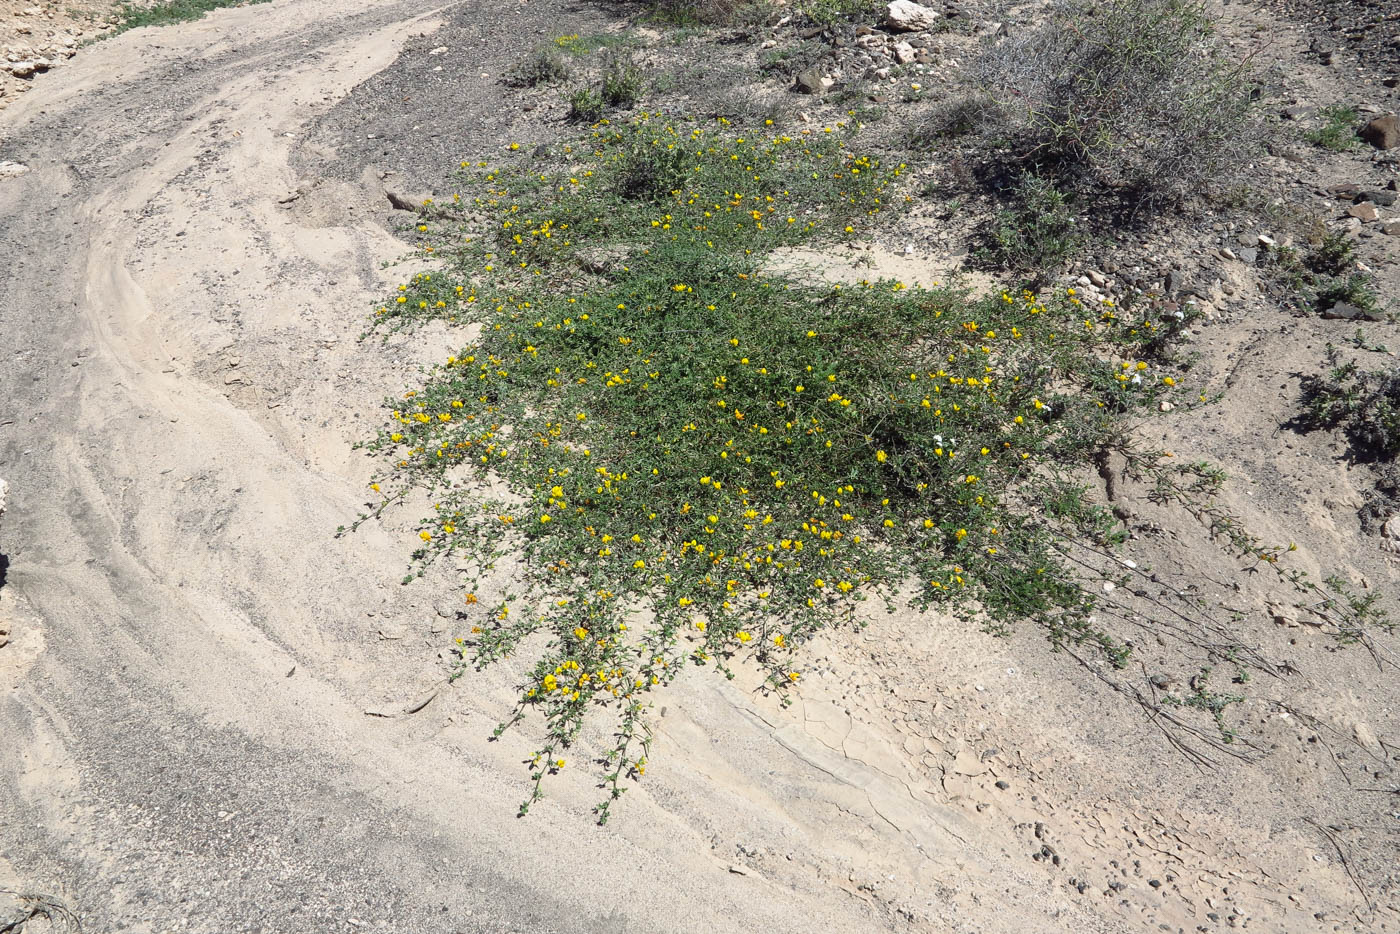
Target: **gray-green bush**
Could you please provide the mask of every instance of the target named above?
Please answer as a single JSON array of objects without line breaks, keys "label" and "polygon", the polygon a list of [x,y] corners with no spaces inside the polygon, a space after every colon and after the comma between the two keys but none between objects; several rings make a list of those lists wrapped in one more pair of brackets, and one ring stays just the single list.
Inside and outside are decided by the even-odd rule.
[{"label": "gray-green bush", "polygon": [[989,47],[978,62],[977,77],[982,87],[1004,110],[1020,157],[1083,183],[1117,189],[1151,200],[1179,200],[1237,176],[1259,150],[1263,134],[1254,103],[1255,87],[1246,63],[1228,59],[1214,37],[1211,20],[1198,0],[1063,0],[1039,26]]}]

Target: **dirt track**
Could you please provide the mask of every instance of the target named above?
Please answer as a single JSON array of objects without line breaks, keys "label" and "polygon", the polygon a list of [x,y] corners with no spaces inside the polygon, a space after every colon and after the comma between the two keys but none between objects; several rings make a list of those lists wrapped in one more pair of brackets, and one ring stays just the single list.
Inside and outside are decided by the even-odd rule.
[{"label": "dirt track", "polygon": [[[894,701],[860,696],[838,650],[795,712],[775,710],[714,678],[683,686],[661,728],[658,776],[602,831],[587,823],[596,788],[566,776],[526,821],[514,817],[529,735],[483,742],[512,699],[510,670],[441,685],[453,614],[434,612],[444,591],[396,584],[410,532],[392,525],[332,536],[360,507],[370,467],[349,445],[377,421],[377,402],[448,345],[432,330],[378,352],[356,343],[369,303],[400,275],[379,265],[400,255],[369,155],[327,149],[334,135],[317,122],[377,74],[449,16],[482,23],[455,73],[499,73],[512,35],[569,31],[568,12],[540,3],[489,18],[424,2],[278,0],[165,30],[139,30],[88,50],[0,116],[1,157],[29,164],[29,174],[0,182],[0,332],[6,335],[0,381],[0,472],[12,485],[0,545],[9,562],[0,611],[15,640],[0,652],[0,887],[61,896],[92,931],[872,931],[1120,931],[1193,922],[1217,902],[1263,913],[1282,929],[1312,930],[1314,912],[1352,903],[1343,867],[1252,812],[1179,816],[1192,862],[1190,911],[1144,888],[1094,904],[1079,901],[1060,870],[1027,862],[1049,820],[1077,829],[1059,846],[1098,873],[1116,844],[1115,824],[1171,822],[1193,789],[1166,769],[1120,798],[1073,806],[1086,781],[1050,780],[1040,795],[982,814],[995,778],[1058,766],[1112,786],[1064,727],[1105,699],[1043,700],[1051,665],[965,628],[925,639],[923,677],[951,686],[933,728],[956,721],[941,786],[905,764],[936,749],[878,724]],[[997,773],[971,721],[1014,723],[1045,705],[1054,722],[1006,728],[1064,753]],[[454,126],[501,125],[494,80],[458,86]],[[877,647],[897,622],[878,620],[864,644]],[[1301,879],[1309,886],[1295,913],[1287,894]],[[435,689],[440,692],[420,713],[402,713]],[[1156,745],[1121,767],[1163,757]],[[1136,792],[1160,803],[1137,812]]]}]

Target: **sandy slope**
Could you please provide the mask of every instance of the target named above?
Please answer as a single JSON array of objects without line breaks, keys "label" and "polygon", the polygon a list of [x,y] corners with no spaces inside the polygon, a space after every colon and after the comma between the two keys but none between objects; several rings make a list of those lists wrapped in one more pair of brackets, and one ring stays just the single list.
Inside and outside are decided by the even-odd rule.
[{"label": "sandy slope", "polygon": [[[0,543],[10,562],[0,608],[14,641],[0,651],[0,886],[61,896],[92,930],[291,931],[1112,931],[1222,923],[1237,909],[1260,929],[1306,930],[1358,908],[1342,866],[1294,827],[1269,826],[1270,782],[1225,808],[1240,773],[1195,785],[1152,735],[1112,747],[1142,774],[1119,775],[1078,726],[1112,695],[1066,687],[1033,634],[1007,644],[949,622],[930,637],[927,621],[878,618],[862,638],[833,640],[797,707],[785,711],[715,678],[680,686],[658,721],[657,769],[604,831],[587,823],[597,792],[584,775],[563,777],[527,821],[514,818],[529,734],[483,741],[512,698],[509,669],[443,687],[439,650],[451,637],[450,588],[396,585],[410,532],[402,522],[332,537],[357,510],[370,466],[349,447],[376,419],[376,403],[449,345],[439,331],[373,351],[356,343],[367,305],[392,279],[378,265],[401,251],[385,227],[377,181],[304,176],[292,167],[310,124],[446,14],[428,2],[281,0],[166,30],[139,30],[86,52],[0,117],[4,157],[30,164],[30,174],[0,182],[0,334],[0,471],[13,485]],[[510,29],[562,29],[558,9],[523,8]]]}]

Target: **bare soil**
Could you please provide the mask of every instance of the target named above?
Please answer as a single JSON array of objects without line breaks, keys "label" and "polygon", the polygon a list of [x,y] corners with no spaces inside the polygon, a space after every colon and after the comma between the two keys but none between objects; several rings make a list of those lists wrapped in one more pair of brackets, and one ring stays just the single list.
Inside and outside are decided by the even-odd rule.
[{"label": "bare soil", "polygon": [[[894,145],[986,35],[1032,22],[1035,10],[959,10],[965,24],[936,36],[935,64],[904,76],[887,101],[794,95],[790,76],[759,73],[766,43],[833,42],[786,23],[681,35],[559,0],[445,6],[416,0],[278,0],[159,30],[139,29],[81,50],[0,114],[0,160],[28,167],[0,178],[0,334],[0,475],[11,483],[0,551],[0,926],[23,905],[5,891],[52,895],[91,931],[927,931],[931,932],[1394,931],[1400,928],[1400,696],[1394,635],[1347,648],[1297,608],[1270,574],[1245,575],[1196,520],[1153,504],[1131,476],[1085,469],[1133,533],[1124,553],[1140,571],[1126,607],[1204,601],[1208,624],[1141,623],[1128,672],[1053,651],[1034,630],[998,637],[951,618],[873,613],[866,629],[826,634],[791,708],[755,693],[756,676],[687,678],[658,704],[653,768],[602,830],[588,822],[597,791],[583,772],[563,777],[525,821],[514,817],[531,728],[485,741],[515,697],[510,665],[448,684],[450,640],[470,623],[449,572],[400,586],[417,513],[405,510],[344,538],[333,534],[360,510],[372,465],[350,446],[380,423],[380,401],[412,384],[418,367],[457,349],[444,328],[362,344],[369,304],[404,277],[402,224],[385,191],[448,193],[458,161],[554,141],[571,130],[559,88],[511,88],[501,78],[539,40],[629,29],[651,77],[672,76],[645,106],[680,106],[797,128],[823,125],[858,107],[885,111],[872,128]],[[1324,344],[1346,345],[1359,324],[1284,311],[1266,269],[1238,258],[1249,237],[1305,244],[1318,227],[1350,231],[1385,300],[1400,288],[1400,238],[1349,220],[1335,185],[1383,188],[1400,176],[1399,150],[1329,153],[1302,142],[1294,120],[1237,205],[1108,236],[1067,281],[1094,268],[1107,295],[1156,288],[1173,271],[1207,312],[1191,338],[1202,393],[1227,392],[1223,403],[1171,412],[1142,426],[1140,444],[1229,469],[1225,501],[1262,538],[1300,546],[1290,560],[1316,578],[1335,572],[1395,605],[1400,553],[1358,515],[1377,486],[1377,467],[1352,462],[1337,435],[1295,430],[1301,377],[1320,370]],[[798,257],[826,275],[932,281],[966,266],[976,225],[998,206],[941,153],[916,168],[933,189],[879,241]],[[1382,66],[1355,77],[1343,53],[1320,63],[1305,9],[1228,4],[1221,26],[1245,54],[1263,44],[1271,109],[1351,102],[1380,113],[1400,104]],[[1205,665],[1245,699],[1226,712],[1236,743],[1217,743],[1208,713],[1179,710],[1198,736],[1173,729],[1159,714]],[[1221,639],[1272,669],[1233,686]],[[1400,348],[1400,326],[1366,321],[1365,344]],[[1395,366],[1393,352],[1355,349],[1372,366]],[[906,105],[901,91],[917,81],[929,91]]]}]

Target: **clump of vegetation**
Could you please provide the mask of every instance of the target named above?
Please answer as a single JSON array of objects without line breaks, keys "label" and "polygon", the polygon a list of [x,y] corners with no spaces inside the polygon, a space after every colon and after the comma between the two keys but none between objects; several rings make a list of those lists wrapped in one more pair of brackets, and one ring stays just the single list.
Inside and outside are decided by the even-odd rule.
[{"label": "clump of vegetation", "polygon": [[986,256],[996,265],[1016,270],[1032,270],[1041,275],[1051,272],[1079,252],[1087,240],[1064,194],[1051,179],[1027,173],[1018,182],[1011,193],[1010,204],[992,219],[988,236],[990,246]]},{"label": "clump of vegetation", "polygon": [[525,811],[588,723],[611,714],[614,740],[603,757],[609,804],[647,769],[644,715],[648,693],[695,666],[726,673],[743,658],[763,666],[770,689],[781,692],[802,678],[801,648],[820,628],[851,621],[863,599],[939,606],[997,628],[1029,620],[1060,644],[1086,643],[1123,665],[1128,650],[1096,624],[1095,598],[1061,548],[1070,541],[1112,544],[1112,515],[1089,502],[1072,472],[1120,435],[1126,422],[1174,391],[1174,380],[1153,355],[1187,322],[1056,294],[1010,291],[976,299],[956,289],[921,290],[884,280],[846,287],[764,271],[776,248],[859,235],[896,204],[904,170],[855,151],[847,127],[765,137],[646,117],[602,127],[576,148],[584,158],[542,178],[537,166],[474,169],[456,217],[429,219],[421,243],[446,265],[407,282],[376,317],[385,330],[439,318],[475,333],[416,390],[390,402],[388,425],[366,445],[385,458],[374,515],[415,488],[429,491],[435,510],[420,526],[419,567],[450,555],[480,569],[467,580],[469,606],[489,569],[505,554],[519,555],[519,573],[503,600],[473,607],[473,633],[459,644],[463,666],[486,665],[515,652],[533,653],[512,724],[533,709],[547,723]]},{"label": "clump of vegetation", "polygon": [[544,45],[535,49],[524,59],[511,68],[506,77],[507,83],[517,87],[534,87],[544,84],[556,84],[567,80],[570,72],[569,66],[563,55],[555,45]]},{"label": "clump of vegetation", "polygon": [[1400,457],[1400,368],[1385,370],[1363,370],[1354,359],[1343,364],[1337,347],[1328,344],[1328,370],[1327,374],[1305,377],[1302,385],[1305,408],[1302,421],[1306,427],[1329,430],[1340,430],[1348,440],[1352,456],[1358,460],[1384,462]]},{"label": "clump of vegetation", "polygon": [[681,26],[711,26],[732,24],[747,17],[757,5],[747,0],[656,0],[651,5],[650,18],[655,21]]},{"label": "clump of vegetation", "polygon": [[954,96],[933,107],[909,129],[908,138],[909,144],[921,148],[935,145],[941,142],[977,134],[997,124],[1002,117],[1001,109],[990,96],[979,92],[970,92]]},{"label": "clump of vegetation", "polygon": [[642,98],[645,86],[641,70],[626,56],[614,54],[608,58],[604,65],[602,84],[602,99],[607,106],[626,108],[634,107]]},{"label": "clump of vegetation", "polygon": [[635,35],[624,32],[614,33],[603,33],[581,34],[574,33],[557,37],[553,40],[553,45],[563,52],[576,57],[583,57],[599,51],[615,51],[635,47],[639,41]]},{"label": "clump of vegetation", "polygon": [[[1168,705],[1190,707],[1206,712],[1211,715],[1223,742],[1230,744],[1238,739],[1238,732],[1226,722],[1225,714],[1230,706],[1244,701],[1244,696],[1239,694],[1224,694],[1211,689],[1210,680],[1213,668],[1204,666],[1190,681],[1191,692],[1183,697],[1168,695],[1163,699]],[[1246,673],[1236,677],[1241,684],[1249,678]]]},{"label": "clump of vegetation", "polygon": [[148,26],[161,26],[196,20],[212,10],[268,2],[268,0],[167,0],[150,5],[122,4],[116,12],[118,26],[102,38],[110,38],[130,29]]},{"label": "clump of vegetation", "polygon": [[1255,87],[1245,64],[1230,59],[1214,44],[1212,24],[1199,0],[1068,0],[1056,8],[1041,26],[993,45],[980,60],[977,79],[1008,117],[1018,154],[1069,180],[1156,201],[1177,201],[1236,177],[1259,149],[1261,124],[1254,106]]},{"label": "clump of vegetation", "polygon": [[820,61],[826,50],[826,46],[822,43],[804,40],[793,44],[779,46],[769,50],[760,59],[759,70],[761,74],[791,77],[815,65]]},{"label": "clump of vegetation", "polygon": [[838,22],[873,18],[882,11],[888,0],[804,0],[799,5],[799,9],[812,22],[819,25],[830,25]]},{"label": "clump of vegetation", "polygon": [[570,92],[567,99],[570,107],[568,116],[572,121],[592,124],[602,119],[604,112],[604,102],[601,94],[584,85]]},{"label": "clump of vegetation", "polygon": [[1380,312],[1378,299],[1372,285],[1371,277],[1357,269],[1353,243],[1343,233],[1327,233],[1315,246],[1304,254],[1293,248],[1279,248],[1271,251],[1269,265],[1274,277],[1291,297],[1294,304],[1318,312],[1325,312],[1342,303],[1348,304],[1366,313],[1374,315]]},{"label": "clump of vegetation", "polygon": [[570,106],[569,117],[572,121],[592,124],[601,120],[607,108],[631,108],[641,101],[645,90],[645,83],[641,70],[625,54],[611,53],[606,57],[602,69],[601,82],[597,88],[586,84],[568,92],[567,99]]},{"label": "clump of vegetation", "polygon": [[1349,106],[1333,106],[1322,109],[1318,114],[1324,122],[1321,126],[1304,132],[1304,138],[1315,145],[1334,151],[1345,151],[1358,145],[1357,128],[1359,124],[1360,116],[1356,108]]}]

